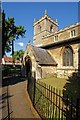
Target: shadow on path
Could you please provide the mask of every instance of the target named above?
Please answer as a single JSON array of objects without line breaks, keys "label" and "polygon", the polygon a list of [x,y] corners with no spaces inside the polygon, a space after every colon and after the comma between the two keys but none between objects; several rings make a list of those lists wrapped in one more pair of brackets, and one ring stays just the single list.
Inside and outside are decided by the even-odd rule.
[{"label": "shadow on path", "polygon": [[22,76],[10,76],[8,77],[4,77],[2,81],[2,87],[10,85],[18,84],[16,83],[22,82],[28,79]]},{"label": "shadow on path", "polygon": [[6,76],[8,77],[3,77],[2,84],[2,95],[0,97],[0,109],[2,109],[2,118],[5,119],[10,119],[12,112],[13,112],[11,108],[11,105],[10,100],[12,102],[16,96],[14,93],[12,93],[10,94],[12,88],[14,92],[15,90],[15,89],[16,86],[13,87],[15,88],[12,87],[9,88],[9,86],[15,85],[18,83],[22,82],[27,80],[27,78],[20,76]]}]

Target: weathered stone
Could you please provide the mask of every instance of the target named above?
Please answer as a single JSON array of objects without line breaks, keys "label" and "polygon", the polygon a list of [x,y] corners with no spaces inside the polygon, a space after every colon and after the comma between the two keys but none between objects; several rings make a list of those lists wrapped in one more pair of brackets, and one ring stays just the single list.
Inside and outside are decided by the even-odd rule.
[{"label": "weathered stone", "polygon": [[[49,76],[53,76],[56,75],[58,77],[66,77],[71,76],[73,72],[80,72],[78,71],[80,68],[80,36],[80,23],[73,24],[68,27],[65,27],[65,28],[58,31],[58,21],[54,21],[51,17],[49,17],[46,13],[42,18],[37,21],[34,22],[34,35],[33,40],[34,46],[40,47],[46,50],[56,62],[57,64],[56,66],[46,65],[39,65],[39,60],[38,62],[35,58],[34,52],[30,44],[28,42],[28,44],[25,51],[23,59],[23,63],[25,66],[25,60],[26,56],[30,56],[30,58],[32,62],[32,67],[31,69],[32,73],[36,72],[36,79],[39,79],[44,78]],[[63,53],[67,45],[69,47],[72,49],[73,53],[73,66],[63,66]],[[56,40],[55,41],[55,36],[58,36],[58,39]],[[74,33],[70,32],[73,31]],[[74,34],[73,36],[71,35]]]}]

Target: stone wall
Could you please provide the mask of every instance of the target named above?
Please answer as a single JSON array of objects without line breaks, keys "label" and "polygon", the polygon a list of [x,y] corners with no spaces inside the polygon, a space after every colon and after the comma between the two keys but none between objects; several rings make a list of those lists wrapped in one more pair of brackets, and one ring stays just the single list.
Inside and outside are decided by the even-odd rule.
[{"label": "stone wall", "polygon": [[44,78],[52,76],[56,76],[56,66],[42,66],[42,78]]},{"label": "stone wall", "polygon": [[[52,20],[49,16],[46,15],[44,16],[40,19],[38,21],[34,22],[34,35],[33,40],[34,46],[42,46],[43,45],[42,40],[42,38],[46,36],[51,34],[53,32],[54,33],[58,31],[58,24],[57,26],[58,23],[57,22]],[[52,25],[52,32],[50,29]]]},{"label": "stone wall", "polygon": [[63,78],[67,78],[73,75],[71,74],[77,71],[76,70],[74,67],[65,67],[61,68],[57,68],[57,73],[56,71],[57,77]]},{"label": "stone wall", "polygon": [[[27,60],[27,56],[29,56],[31,61],[32,66],[31,69],[32,73],[32,77],[34,77],[34,71],[36,75],[36,80],[47,77],[56,75],[56,66],[40,66],[36,60],[34,55],[34,51],[33,51],[31,46],[29,45],[28,45],[24,54],[23,58],[23,62],[24,68],[23,67],[24,71],[23,69],[24,73],[22,74],[26,74],[26,63],[28,59]],[[26,62],[25,60],[26,58]]]},{"label": "stone wall", "polygon": [[[26,75],[26,66],[27,68],[26,63],[28,59],[27,56],[30,57],[31,63],[31,68],[30,68],[33,76],[34,78],[34,72],[36,72],[36,67],[37,65],[33,52],[31,45],[28,44],[25,51],[23,58],[23,62],[24,72]],[[25,61],[25,59],[26,59],[26,60]]]},{"label": "stone wall", "polygon": [[70,77],[73,72],[78,72],[79,58],[78,58],[80,53],[78,52],[79,50],[79,44],[77,43],[73,44],[68,44],[68,46],[70,46],[72,48],[73,52],[73,66],[63,66],[63,59],[62,59],[64,48],[65,50],[65,46],[57,46],[56,48],[56,46],[47,50],[52,57],[53,57],[57,64],[57,66],[40,66],[36,60],[32,49],[30,45],[28,46],[27,47],[27,48],[24,55],[23,59],[24,67],[25,71],[24,69],[24,73],[26,73],[25,70],[26,70],[25,67],[26,69],[25,64],[25,56],[26,58],[28,54],[29,55],[32,62],[32,67],[31,69],[33,77],[34,77],[34,71],[36,74],[36,79],[39,79],[51,76],[57,75],[57,77],[66,77],[66,79],[69,75]]},{"label": "stone wall", "polygon": [[[47,29],[48,29],[49,29],[50,25],[47,21],[46,25],[47,23],[46,28],[47,28],[46,30],[45,28],[46,31],[41,32],[35,36],[34,37],[34,43],[33,41],[34,45],[39,46],[47,45],[50,44],[60,41],[66,40],[72,38],[71,33],[71,31],[75,30],[75,36],[72,37],[76,37],[80,35],[80,23],[78,23],[68,26],[70,27],[65,27],[64,29],[60,29],[58,32],[57,29],[53,24],[54,28],[53,30],[56,31],[51,33],[49,32],[47,33]],[[58,36],[58,40],[55,40],[55,36]]]},{"label": "stone wall", "polygon": [[62,46],[58,47],[60,46],[48,49],[48,51],[57,63],[58,64],[57,67],[56,73],[58,77],[62,77],[60,76],[64,77],[69,76],[74,72],[76,71],[77,73],[78,69],[78,61],[79,63],[78,55],[79,57],[78,53],[79,45],[77,44],[70,44],[69,47],[70,45],[73,51],[73,66],[63,66],[63,61],[62,57],[63,55],[63,51],[65,47],[66,46]]},{"label": "stone wall", "polygon": [[[26,56],[30,56],[30,58],[32,63],[32,67],[31,69],[33,77],[34,77],[34,71],[36,74],[36,79],[40,79],[46,77],[53,76],[57,74],[57,77],[66,77],[70,76],[73,72],[77,72],[78,70],[79,60],[80,62],[79,57],[80,55],[78,53],[79,48],[79,44],[77,43],[73,44],[69,43],[71,44],[68,43],[69,47],[70,45],[73,51],[73,66],[63,66],[63,58],[62,60],[63,51],[65,47],[67,44],[65,45],[52,47],[49,49],[47,49],[47,50],[54,59],[58,65],[56,66],[58,67],[54,66],[40,66],[36,61],[32,48],[30,44],[27,45],[23,58],[23,64],[25,67],[25,63],[26,61],[25,60]],[[57,22],[52,20],[51,18],[46,15],[44,16],[40,19],[38,21],[34,22],[34,38],[33,36],[34,42],[33,40],[34,46],[41,46],[51,44],[57,42],[66,40],[72,38],[76,37],[80,35],[80,23],[73,24],[68,27],[63,28],[65,29],[60,29],[58,32],[58,24]],[[71,35],[71,31],[72,31],[75,30],[75,36],[72,37]],[[51,24],[53,28],[53,30],[51,33],[50,28]],[[58,36],[58,40],[55,40],[55,36]]]},{"label": "stone wall", "polygon": [[[67,27],[58,31],[59,32],[55,32],[53,35],[53,33],[49,35],[47,35],[43,37],[42,38],[41,42],[41,46],[44,45],[46,45],[51,44],[56,42],[65,40],[76,37],[80,35],[80,24],[78,23],[76,23],[76,24],[72,26],[72,25],[69,27]],[[71,37],[71,31],[72,31],[75,30],[75,36]],[[58,40],[55,40],[55,36],[58,36]],[[38,44],[37,42],[36,44]]]}]

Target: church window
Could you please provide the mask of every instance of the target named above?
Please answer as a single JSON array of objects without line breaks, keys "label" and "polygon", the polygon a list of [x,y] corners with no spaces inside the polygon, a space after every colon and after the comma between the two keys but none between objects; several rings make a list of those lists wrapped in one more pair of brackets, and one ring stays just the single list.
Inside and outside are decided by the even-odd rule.
[{"label": "church window", "polygon": [[58,41],[58,35],[57,35],[54,37],[55,41]]},{"label": "church window", "polygon": [[73,66],[73,52],[71,48],[67,47],[66,47],[63,53],[63,66]]},{"label": "church window", "polygon": [[50,28],[50,32],[53,32],[53,26],[51,24]]},{"label": "church window", "polygon": [[77,34],[75,34],[75,30],[72,30],[71,33],[71,37],[73,37]]},{"label": "church window", "polygon": [[41,30],[41,25],[38,26],[39,30],[40,32]]}]

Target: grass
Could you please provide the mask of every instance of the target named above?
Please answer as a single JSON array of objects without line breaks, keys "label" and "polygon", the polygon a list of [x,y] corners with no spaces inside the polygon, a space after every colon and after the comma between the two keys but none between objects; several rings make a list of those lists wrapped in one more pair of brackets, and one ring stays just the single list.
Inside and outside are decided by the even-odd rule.
[{"label": "grass", "polygon": [[[48,78],[44,79],[43,79],[39,81],[36,82],[40,84],[36,84],[36,88],[35,103],[36,103],[35,106],[37,110],[42,118],[53,118],[54,119],[59,117],[59,111],[60,113],[60,119],[61,117],[62,111],[58,109],[60,108],[55,106],[56,102],[55,99],[56,101],[56,97],[53,93],[52,96],[52,97],[51,96],[51,91],[50,93],[48,89],[47,91],[44,87],[41,87],[45,85],[42,83],[46,83],[47,79],[49,82],[48,86],[49,85],[51,84],[49,83],[52,83],[53,78],[51,79],[52,78]],[[51,98],[54,98],[53,97],[55,98],[53,100]],[[53,101],[53,103],[50,101],[52,100]],[[56,82],[55,86],[57,84]],[[61,98],[60,101],[62,100]],[[54,104],[53,104],[54,102],[55,103],[55,104]],[[59,80],[58,78],[57,80]],[[50,85],[52,86],[52,84]],[[57,98],[59,98],[58,96]]]},{"label": "grass", "polygon": [[51,85],[51,86],[61,90],[63,90],[64,87],[66,83],[68,83],[70,82],[66,80],[68,79],[62,78],[50,77],[46,78],[39,80],[41,81],[47,84],[47,85]]},{"label": "grass", "polygon": [[[63,94],[64,101],[61,97],[60,100],[60,105],[62,109],[62,102],[63,104],[63,108],[65,111],[66,102],[66,98],[65,100],[66,96],[64,95],[68,95],[68,107],[70,107],[69,101],[70,103],[71,101],[71,95],[73,98],[73,102],[71,103],[75,103],[76,106],[76,101],[79,96],[80,99],[80,79],[76,77],[72,76],[68,79],[62,78],[50,77],[37,81],[37,83],[39,82],[39,84],[37,84],[36,85],[35,101],[35,107],[39,114],[42,118],[50,118],[50,117],[54,119],[59,117],[59,111],[60,113],[60,119],[62,116],[62,112],[59,108],[58,106],[57,108],[55,104],[52,104],[56,102],[55,99],[56,101],[56,96],[54,96],[54,94],[52,94],[52,98],[53,98],[53,95],[54,97],[55,98],[51,101],[55,101],[53,103],[50,101],[51,99],[49,95],[51,95],[50,93],[45,90],[45,87],[41,87],[45,85],[43,84],[44,83],[46,83],[48,85],[52,86],[54,89],[54,87],[60,90],[66,89],[64,91],[65,94]],[[32,84],[29,90],[31,95],[32,101],[33,99],[33,95],[34,91],[33,86]],[[73,118],[75,118],[75,113],[76,111],[75,106],[72,108],[73,112]],[[65,120],[65,112],[63,112],[63,117]],[[71,114],[71,109],[69,109],[68,112],[69,113]],[[57,96],[57,100],[59,100],[58,98]],[[41,84],[42,86],[39,85]],[[42,83],[40,82],[42,82],[44,82]],[[54,110],[53,108],[54,106]]]},{"label": "grass", "polygon": [[76,77],[77,76],[73,76],[67,79],[63,78],[61,78],[51,77],[39,80],[42,82],[47,84],[48,85],[52,86],[53,88],[57,88],[57,89],[62,91],[63,90],[65,95],[68,95],[69,98],[73,97],[74,101],[76,101],[78,97],[79,99],[80,97],[80,78]]}]

